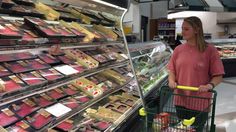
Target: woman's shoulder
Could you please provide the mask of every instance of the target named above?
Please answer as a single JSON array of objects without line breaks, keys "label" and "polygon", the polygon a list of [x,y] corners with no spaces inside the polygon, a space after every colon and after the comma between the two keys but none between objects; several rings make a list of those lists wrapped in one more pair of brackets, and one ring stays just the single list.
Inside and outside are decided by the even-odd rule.
[{"label": "woman's shoulder", "polygon": [[178,45],[175,49],[177,51],[182,50],[186,48],[186,44],[182,44]]},{"label": "woman's shoulder", "polygon": [[208,43],[207,46],[208,50],[217,50],[214,44]]}]

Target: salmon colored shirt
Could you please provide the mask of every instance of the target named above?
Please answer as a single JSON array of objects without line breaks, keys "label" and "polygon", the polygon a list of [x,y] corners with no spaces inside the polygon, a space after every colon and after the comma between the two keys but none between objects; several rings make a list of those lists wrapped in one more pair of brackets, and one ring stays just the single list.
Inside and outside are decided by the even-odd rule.
[{"label": "salmon colored shirt", "polygon": [[[199,87],[200,85],[204,85],[208,84],[213,76],[219,75],[223,75],[224,73],[224,68],[218,52],[216,48],[212,44],[208,44],[206,50],[203,52],[198,51],[197,47],[187,44],[182,44],[177,47],[174,51],[172,56],[168,64],[168,69],[174,73],[176,77],[176,82],[178,85],[191,86]],[[180,96],[175,96],[174,100],[175,104],[176,105],[183,106],[189,109],[197,110],[202,111],[208,107],[209,103],[210,102],[205,99],[201,99],[191,98]],[[187,91],[176,89],[175,92],[177,94],[183,94],[189,96],[195,96],[211,98],[212,94],[209,92],[201,92]]]}]

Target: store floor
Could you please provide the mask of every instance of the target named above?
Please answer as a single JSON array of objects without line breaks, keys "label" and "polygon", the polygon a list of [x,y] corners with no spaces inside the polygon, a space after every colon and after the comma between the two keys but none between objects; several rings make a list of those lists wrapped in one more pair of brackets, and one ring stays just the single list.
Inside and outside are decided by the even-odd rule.
[{"label": "store floor", "polygon": [[222,83],[216,87],[216,90],[218,94],[217,100],[216,115],[216,120],[215,122],[217,127],[216,132],[235,132],[236,128],[236,89],[236,78],[226,78],[228,79],[224,79],[223,83]]}]

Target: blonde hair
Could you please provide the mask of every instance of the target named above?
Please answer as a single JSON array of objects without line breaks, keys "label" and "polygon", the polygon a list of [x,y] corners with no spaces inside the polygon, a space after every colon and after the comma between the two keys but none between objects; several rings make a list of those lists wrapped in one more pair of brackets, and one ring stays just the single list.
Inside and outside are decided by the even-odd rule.
[{"label": "blonde hair", "polygon": [[188,17],[184,19],[184,21],[190,24],[196,32],[196,41],[197,47],[200,52],[204,52],[207,46],[207,44],[204,38],[202,23],[200,19],[198,17],[192,16],[193,17]]}]

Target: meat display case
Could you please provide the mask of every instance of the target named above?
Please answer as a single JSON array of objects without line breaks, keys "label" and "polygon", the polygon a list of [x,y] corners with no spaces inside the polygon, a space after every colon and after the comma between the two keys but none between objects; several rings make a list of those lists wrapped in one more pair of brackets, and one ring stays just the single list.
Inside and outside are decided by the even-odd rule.
[{"label": "meat display case", "polygon": [[136,77],[140,88],[142,93],[143,98],[147,97],[151,92],[152,94],[153,90],[157,89],[166,81],[168,74],[166,67],[167,64],[170,58],[173,51],[172,50],[168,45],[163,42],[159,41],[154,41],[152,42],[147,42],[141,43],[129,44],[129,51],[131,56]]},{"label": "meat display case", "polygon": [[[68,4],[68,13],[78,19],[79,13],[84,13],[83,16],[91,12],[93,13],[85,18],[94,16],[94,14],[99,15],[100,23],[96,26],[85,23],[79,20],[74,22],[66,22],[61,20],[51,21],[42,19],[46,17],[35,18],[29,13],[19,13],[17,17],[12,17],[12,13],[11,8],[5,8],[3,13],[9,15],[0,18],[3,24],[13,23],[16,29],[10,29],[19,31],[21,37],[14,37],[8,36],[0,39],[1,61],[1,73],[0,98],[0,106],[3,116],[13,120],[3,123],[3,129],[10,131],[18,130],[21,131],[48,131],[52,130],[57,131],[85,131],[91,129],[80,124],[81,120],[90,120],[94,131],[118,131],[133,113],[135,113],[142,104],[136,80],[134,79],[127,46],[122,27],[122,21],[128,7],[128,0],[122,0],[124,6],[119,6],[112,2],[107,2],[99,0],[70,0],[66,1],[58,0],[54,0],[55,5],[48,11],[51,13],[43,15],[54,15],[53,7],[62,5],[61,3]],[[16,83],[23,82],[24,88],[11,91],[6,91],[4,78],[11,76],[17,78]],[[28,66],[27,70],[18,71],[18,69],[5,64],[13,65],[19,60],[24,62],[23,66]],[[53,32],[62,31],[70,34],[70,36],[63,34],[59,36],[48,36],[44,34],[40,30]],[[39,11],[39,7],[33,8],[34,2],[30,4],[27,4],[23,7]],[[31,56],[27,58],[17,58],[17,53],[22,54],[30,54]],[[32,110],[22,115],[18,114],[23,109],[32,107]],[[84,9],[82,11],[76,10],[77,15],[70,11],[74,8]],[[51,5],[43,6],[40,4],[40,10],[48,9]],[[14,5],[14,10],[18,6],[17,1]],[[104,113],[107,117],[103,117]],[[107,112],[112,113],[107,115]],[[114,119],[113,114],[116,115]],[[11,72],[16,70],[17,72]]]}]

